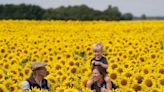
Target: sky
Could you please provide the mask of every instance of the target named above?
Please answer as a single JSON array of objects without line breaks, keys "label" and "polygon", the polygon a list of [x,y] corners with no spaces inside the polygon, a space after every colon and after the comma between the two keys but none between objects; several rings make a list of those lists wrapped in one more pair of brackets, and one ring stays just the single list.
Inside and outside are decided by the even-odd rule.
[{"label": "sky", "polygon": [[130,12],[131,13],[135,16],[141,16],[142,14],[146,14],[146,16],[164,16],[164,0],[0,0],[0,4],[21,4],[21,3],[37,5],[41,6],[41,7],[46,9],[49,8],[56,8],[62,6],[67,6],[71,5],[72,6],[76,5],[80,5],[84,4],[91,8],[95,9],[96,10],[100,10],[102,11],[106,9],[110,5],[118,7],[121,12],[124,13]]}]

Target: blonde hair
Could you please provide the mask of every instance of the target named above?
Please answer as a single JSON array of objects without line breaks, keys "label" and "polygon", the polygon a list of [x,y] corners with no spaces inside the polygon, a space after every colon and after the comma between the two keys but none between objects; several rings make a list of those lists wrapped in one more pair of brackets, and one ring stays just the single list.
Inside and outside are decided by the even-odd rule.
[{"label": "blonde hair", "polygon": [[103,51],[103,46],[101,42],[96,42],[98,43],[93,44],[92,49],[97,51],[98,50],[99,51]]}]

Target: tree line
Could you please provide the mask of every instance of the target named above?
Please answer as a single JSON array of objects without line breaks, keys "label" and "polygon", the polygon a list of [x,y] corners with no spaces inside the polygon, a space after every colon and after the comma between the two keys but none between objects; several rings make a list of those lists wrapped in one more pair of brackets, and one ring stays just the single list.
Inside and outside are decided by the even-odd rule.
[{"label": "tree line", "polygon": [[26,19],[43,20],[131,20],[133,19],[133,15],[130,13],[128,13],[122,14],[118,8],[110,5],[109,4],[108,8],[103,11],[95,10],[85,5],[74,6],[70,6],[66,7],[62,6],[57,8],[54,8],[44,9],[39,6],[35,5],[31,5],[21,4],[17,5],[11,4],[7,4],[5,5],[0,5],[0,19]]}]

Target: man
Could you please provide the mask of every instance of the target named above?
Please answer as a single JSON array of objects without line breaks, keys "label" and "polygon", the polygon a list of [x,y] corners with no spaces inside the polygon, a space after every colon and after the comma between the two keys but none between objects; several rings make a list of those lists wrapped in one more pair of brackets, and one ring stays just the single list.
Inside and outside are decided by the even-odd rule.
[{"label": "man", "polygon": [[30,90],[35,87],[36,88],[47,90],[50,90],[50,87],[47,80],[43,78],[46,77],[48,74],[48,72],[45,67],[47,64],[43,62],[33,62],[31,65],[32,74],[31,75],[27,80],[22,83],[22,89],[23,91]]}]

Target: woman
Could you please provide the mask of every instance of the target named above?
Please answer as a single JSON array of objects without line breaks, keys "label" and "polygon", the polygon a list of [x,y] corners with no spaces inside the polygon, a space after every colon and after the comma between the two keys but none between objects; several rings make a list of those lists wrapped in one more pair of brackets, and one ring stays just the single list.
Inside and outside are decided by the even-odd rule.
[{"label": "woman", "polygon": [[106,83],[104,79],[104,78],[106,74],[105,70],[103,70],[105,69],[100,66],[95,66],[94,68],[93,66],[92,75],[94,82],[91,87],[92,92],[109,92],[110,88],[109,90],[106,86]]}]

